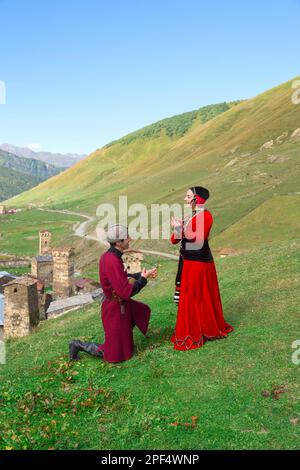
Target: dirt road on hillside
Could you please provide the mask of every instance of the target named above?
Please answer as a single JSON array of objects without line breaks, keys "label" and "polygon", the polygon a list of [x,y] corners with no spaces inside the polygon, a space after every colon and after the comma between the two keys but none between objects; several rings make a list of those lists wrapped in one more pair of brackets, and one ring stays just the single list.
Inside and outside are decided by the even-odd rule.
[{"label": "dirt road on hillside", "polygon": [[[70,211],[68,210],[48,209],[39,207],[35,207],[39,210],[49,212],[55,212],[68,215],[78,216],[87,219],[83,222],[75,224],[73,228],[74,235],[89,240],[97,241],[99,243],[107,247],[108,245],[106,238],[104,229],[97,227],[97,235],[95,236],[87,234],[88,226],[97,219],[93,216],[89,216],[83,213]],[[151,254],[178,261],[178,256],[168,253],[156,251],[140,249],[138,250],[146,254]]]}]

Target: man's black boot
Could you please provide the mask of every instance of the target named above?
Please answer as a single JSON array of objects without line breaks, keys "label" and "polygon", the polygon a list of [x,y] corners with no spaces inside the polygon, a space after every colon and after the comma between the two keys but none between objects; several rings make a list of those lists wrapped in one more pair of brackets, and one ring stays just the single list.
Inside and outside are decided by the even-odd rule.
[{"label": "man's black boot", "polygon": [[100,344],[91,342],[85,342],[78,340],[74,340],[69,343],[69,356],[71,361],[79,360],[78,355],[78,351],[83,351],[87,353],[96,357],[102,358],[103,356],[103,352],[98,349]]}]

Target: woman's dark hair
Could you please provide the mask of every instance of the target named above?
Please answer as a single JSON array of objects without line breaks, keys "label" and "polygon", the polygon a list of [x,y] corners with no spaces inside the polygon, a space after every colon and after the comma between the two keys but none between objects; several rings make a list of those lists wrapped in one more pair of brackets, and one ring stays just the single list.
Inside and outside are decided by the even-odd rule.
[{"label": "woman's dark hair", "polygon": [[209,190],[203,187],[199,186],[193,186],[195,187],[190,187],[190,190],[194,193],[192,194],[197,195],[206,200],[209,198]]}]

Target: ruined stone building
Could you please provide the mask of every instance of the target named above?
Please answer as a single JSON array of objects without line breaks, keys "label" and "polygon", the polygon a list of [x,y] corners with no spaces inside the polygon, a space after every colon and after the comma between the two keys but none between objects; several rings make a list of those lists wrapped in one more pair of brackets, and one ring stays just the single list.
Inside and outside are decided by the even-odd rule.
[{"label": "ruined stone building", "polygon": [[[4,322],[4,338],[17,337],[21,337],[29,334],[33,327],[37,326],[41,320],[47,319],[50,305],[54,299],[60,302],[60,299],[69,300],[74,294],[75,253],[74,248],[66,247],[52,248],[51,244],[52,234],[47,230],[43,230],[39,232],[39,255],[32,258],[31,269],[31,274],[20,277],[14,277],[5,272],[0,272],[1,318],[1,323],[0,327],[3,328]],[[92,279],[90,283],[83,283],[82,289],[88,291],[96,289],[100,285],[93,285]],[[87,303],[86,299],[79,299],[79,295],[77,305]],[[46,291],[46,287],[52,287],[53,294]],[[90,295],[87,302],[91,302],[95,299]]]},{"label": "ruined stone building", "polygon": [[53,260],[53,282],[52,287],[55,299],[62,298],[71,297],[74,293],[74,283],[75,261],[75,253],[74,248],[68,247],[61,247],[59,248],[55,248],[52,250]]},{"label": "ruined stone building", "polygon": [[[4,333],[4,338],[18,338],[29,334],[34,327],[38,325],[40,321],[57,315],[67,311],[76,309],[102,298],[103,294],[100,283],[90,278],[77,279],[76,283],[74,279],[75,269],[75,250],[71,247],[65,247],[51,248],[52,233],[43,229],[39,234],[39,255],[32,258],[31,269],[31,274],[16,277],[6,272],[0,272],[0,337]],[[131,268],[136,272],[141,270],[136,258],[128,257],[131,263]],[[81,295],[73,295],[76,287],[76,293]],[[49,291],[48,287],[52,288],[52,292]]]},{"label": "ruined stone building", "polygon": [[37,285],[36,281],[27,277],[18,277],[4,286],[4,309],[5,313],[4,330],[4,338],[17,337],[21,337],[27,335],[33,327],[37,326],[39,322],[39,307]]}]

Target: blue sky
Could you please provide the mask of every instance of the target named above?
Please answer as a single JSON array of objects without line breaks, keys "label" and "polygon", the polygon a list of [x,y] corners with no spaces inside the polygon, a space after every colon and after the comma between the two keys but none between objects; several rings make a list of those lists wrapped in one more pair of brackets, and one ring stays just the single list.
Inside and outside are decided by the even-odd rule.
[{"label": "blue sky", "polygon": [[265,0],[246,2],[231,0],[204,1],[192,0],[0,0],[0,80],[6,83],[6,105],[0,105],[0,143],[10,143],[22,146],[36,144],[49,151],[88,153],[110,141],[160,119],[221,101],[248,98],[299,75],[300,21],[300,0],[271,1]]}]

